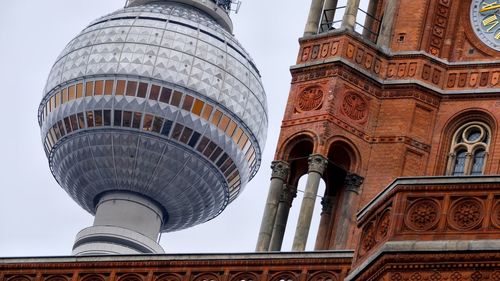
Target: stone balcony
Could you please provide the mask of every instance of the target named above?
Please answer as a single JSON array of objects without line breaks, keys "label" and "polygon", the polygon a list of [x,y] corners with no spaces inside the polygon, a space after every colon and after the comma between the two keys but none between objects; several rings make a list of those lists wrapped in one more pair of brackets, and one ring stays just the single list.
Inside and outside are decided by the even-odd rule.
[{"label": "stone balcony", "polygon": [[446,280],[458,281],[462,278],[470,280],[484,280],[496,274],[492,280],[500,280],[500,206],[500,176],[470,176],[468,177],[426,177],[398,179],[391,184],[364,208],[358,214],[358,226],[361,230],[360,239],[356,250],[352,268],[347,280],[377,280],[381,279],[395,281],[405,280],[418,281],[422,279],[431,281]]}]

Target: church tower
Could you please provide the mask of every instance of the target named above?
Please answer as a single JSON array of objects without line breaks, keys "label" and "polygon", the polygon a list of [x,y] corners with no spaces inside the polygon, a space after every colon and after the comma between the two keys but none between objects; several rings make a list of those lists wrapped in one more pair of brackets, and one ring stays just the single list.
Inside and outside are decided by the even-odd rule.
[{"label": "church tower", "polygon": [[[499,136],[497,124],[500,119],[499,81],[500,77],[500,4],[493,0],[466,0],[462,1],[440,0],[346,0],[312,0],[310,9],[296,64],[291,67],[292,83],[273,164],[271,182],[257,244],[256,251],[280,251],[292,201],[296,194],[299,178],[307,173],[307,181],[302,202],[293,202],[301,206],[292,251],[304,251],[310,230],[312,214],[317,197],[322,197],[322,212],[314,250],[353,250],[361,247],[370,240],[358,238],[363,230],[357,226],[356,215],[363,215],[363,207],[385,195],[384,189],[399,178],[410,177],[416,182],[435,180],[444,185],[458,179],[462,182],[475,181],[479,183],[490,175],[499,174],[500,146],[496,144]],[[447,207],[456,200],[451,197],[435,204]],[[318,194],[318,187],[321,180],[325,182],[325,194]]]}]

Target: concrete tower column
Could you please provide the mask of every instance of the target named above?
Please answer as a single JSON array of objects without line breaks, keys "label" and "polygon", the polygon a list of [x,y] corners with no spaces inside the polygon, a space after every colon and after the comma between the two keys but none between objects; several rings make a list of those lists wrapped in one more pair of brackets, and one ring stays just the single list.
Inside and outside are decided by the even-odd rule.
[{"label": "concrete tower column", "polygon": [[82,230],[77,235],[75,243],[73,247],[73,255],[95,255],[118,254],[159,254],[164,253],[163,249],[157,244],[157,241],[163,221],[164,215],[162,209],[155,203],[151,200],[147,198],[134,193],[119,191],[104,194],[100,199],[97,208],[93,226]]},{"label": "concrete tower column", "polygon": [[278,207],[277,213],[270,244],[269,251],[280,251],[281,249],[285,232],[289,214],[293,199],[296,197],[297,191],[297,187],[289,185],[285,186],[281,194],[280,201]]},{"label": "concrete tower column", "polygon": [[318,31],[321,15],[323,9],[324,3],[325,0],[312,0],[308,17],[304,32],[304,36],[313,35],[317,33]]},{"label": "concrete tower column", "polygon": [[327,166],[328,160],[321,155],[311,155],[309,158],[309,169],[307,181],[303,199],[300,211],[292,248],[292,251],[304,251],[309,233],[315,203],[320,181],[323,173]]},{"label": "concrete tower column", "polygon": [[357,14],[359,6],[360,0],[348,0],[346,6],[345,11],[342,22],[342,27],[346,28],[350,30],[354,30],[356,21]]},{"label": "concrete tower column", "polygon": [[281,193],[283,189],[283,185],[287,178],[289,173],[289,163],[282,161],[273,161],[271,166],[272,172],[271,181],[267,199],[262,220],[257,243],[256,250],[257,252],[261,252],[268,251],[274,224],[275,224],[276,214]]},{"label": "concrete tower column", "polygon": [[332,215],[333,207],[333,198],[329,196],[323,197],[321,202],[322,206],[322,210],[320,222],[315,245],[315,250],[323,250],[325,245],[326,237],[330,223]]},{"label": "concrete tower column", "polygon": [[354,225],[355,215],[357,207],[358,197],[360,191],[360,187],[364,180],[361,176],[354,174],[347,174],[344,184],[344,193],[340,207],[340,213],[337,225],[335,236],[334,245],[334,249],[345,249],[347,242],[347,240],[351,230],[351,226]]},{"label": "concrete tower column", "polygon": [[378,37],[377,44],[382,47],[389,48],[392,37],[394,20],[397,12],[397,0],[386,0],[385,6],[380,29]]}]

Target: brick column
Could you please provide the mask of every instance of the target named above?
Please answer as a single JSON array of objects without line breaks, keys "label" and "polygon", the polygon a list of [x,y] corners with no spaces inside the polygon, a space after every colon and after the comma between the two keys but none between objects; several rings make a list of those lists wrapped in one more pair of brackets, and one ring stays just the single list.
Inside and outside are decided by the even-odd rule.
[{"label": "brick column", "polygon": [[282,161],[273,161],[271,166],[272,172],[271,181],[267,199],[263,216],[259,233],[256,249],[257,252],[267,251],[269,247],[272,232],[276,216],[276,213],[281,192],[282,192],[284,182],[285,182],[288,176],[289,170],[289,163]]},{"label": "brick column", "polygon": [[357,205],[359,198],[360,187],[364,180],[361,176],[354,174],[349,173],[346,177],[344,183],[344,192],[341,204],[338,206],[341,206],[340,211],[339,218],[337,224],[334,243],[334,249],[345,249],[347,245],[348,236],[351,235],[351,229],[355,222],[355,216],[357,209]]},{"label": "brick column", "polygon": [[293,199],[297,196],[297,187],[288,185],[284,188],[281,194],[280,201],[278,207],[277,213],[270,244],[269,251],[279,251],[281,250],[289,214]]},{"label": "brick column", "polygon": [[312,216],[321,177],[328,164],[328,160],[321,155],[311,155],[309,158],[309,169],[307,181],[303,199],[300,211],[292,248],[292,251],[304,251],[309,233]]}]

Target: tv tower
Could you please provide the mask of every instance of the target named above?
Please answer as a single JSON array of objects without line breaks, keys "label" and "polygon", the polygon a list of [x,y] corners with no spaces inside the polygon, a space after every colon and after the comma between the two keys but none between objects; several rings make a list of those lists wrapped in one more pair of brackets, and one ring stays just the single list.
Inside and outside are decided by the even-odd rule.
[{"label": "tv tower", "polygon": [[78,233],[73,249],[73,255],[164,253],[158,242],[159,233],[179,230],[205,222],[217,216],[236,198],[258,170],[266,137],[268,123],[266,97],[257,68],[249,55],[234,38],[229,12],[239,5],[233,0],[165,0],[161,1],[129,0],[124,8],[94,21],[69,43],[57,59],[49,75],[38,115],[43,143],[51,171],[59,184],[80,206],[95,216],[94,224]]}]

